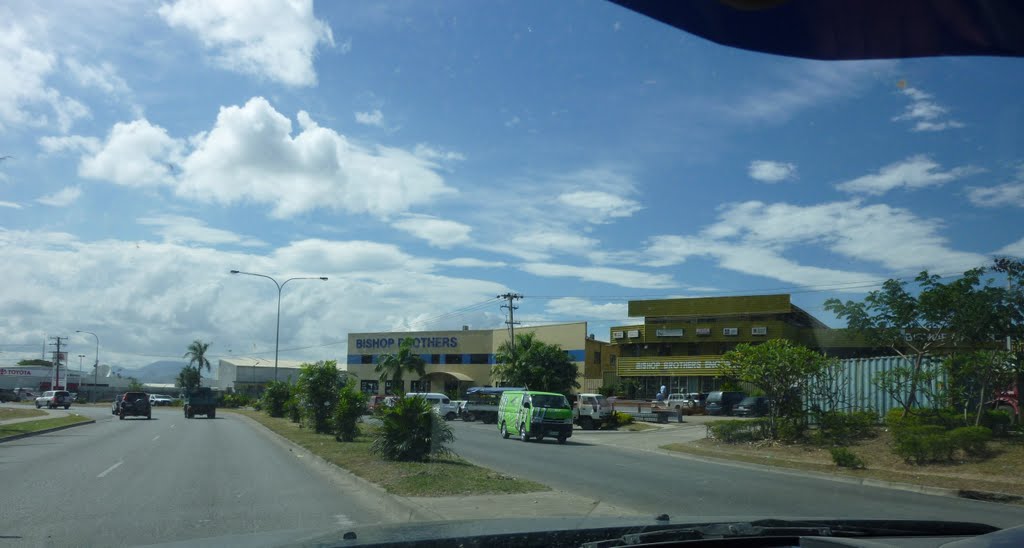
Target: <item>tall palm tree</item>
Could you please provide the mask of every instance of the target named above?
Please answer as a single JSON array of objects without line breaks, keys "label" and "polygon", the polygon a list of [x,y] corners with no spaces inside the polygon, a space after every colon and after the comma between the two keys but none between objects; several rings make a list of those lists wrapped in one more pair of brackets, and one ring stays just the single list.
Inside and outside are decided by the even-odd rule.
[{"label": "tall palm tree", "polygon": [[492,369],[492,376],[505,382],[510,382],[517,386],[522,385],[522,378],[526,376],[522,370],[527,367],[527,356],[544,343],[536,338],[534,332],[516,333],[514,346],[509,339],[501,343],[497,349],[495,356],[496,365]]},{"label": "tall palm tree", "polygon": [[397,391],[400,396],[405,394],[403,378],[405,372],[416,373],[422,378],[425,374],[425,362],[420,355],[413,352],[413,339],[408,337],[401,342],[397,353],[381,355],[380,359],[375,367],[375,371],[379,373],[381,382],[392,381],[397,387]]},{"label": "tall palm tree", "polygon": [[190,359],[189,366],[194,366],[196,370],[196,386],[199,386],[201,379],[201,371],[204,366],[208,372],[212,369],[209,360],[205,357],[210,344],[197,339],[188,346],[188,350],[183,357]]}]

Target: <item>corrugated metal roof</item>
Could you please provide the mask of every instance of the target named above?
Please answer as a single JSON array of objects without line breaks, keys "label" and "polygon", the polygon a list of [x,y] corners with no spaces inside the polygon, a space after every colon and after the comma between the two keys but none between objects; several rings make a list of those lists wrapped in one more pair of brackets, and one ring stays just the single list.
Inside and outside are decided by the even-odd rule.
[{"label": "corrugated metal roof", "polygon": [[[265,367],[274,368],[274,359],[245,357],[233,357],[231,358],[223,358],[219,360],[222,363],[239,367]],[[300,368],[303,364],[310,363],[309,361],[278,360],[278,368],[285,368],[296,369]]]}]

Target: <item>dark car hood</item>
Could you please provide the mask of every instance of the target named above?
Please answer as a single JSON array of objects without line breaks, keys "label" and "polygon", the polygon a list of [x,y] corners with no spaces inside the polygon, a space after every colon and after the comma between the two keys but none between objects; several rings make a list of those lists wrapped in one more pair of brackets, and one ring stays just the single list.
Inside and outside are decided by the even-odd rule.
[{"label": "dark car hood", "polygon": [[[679,518],[663,521],[652,517],[633,516],[629,517],[597,517],[516,518],[364,525],[329,531],[287,530],[196,539],[153,545],[163,547],[224,546],[267,547],[271,546],[308,547],[339,546],[459,546],[463,547],[522,546],[577,546],[584,542],[618,538],[625,534],[665,530],[710,523],[749,523],[764,519],[760,517],[738,516],[708,516]],[[994,529],[987,525],[944,522],[918,522],[929,532],[927,537],[913,537],[915,546],[939,546],[961,540],[967,541],[956,547],[978,547],[1024,545],[1024,526],[982,535]],[[889,525],[900,522],[877,520],[855,520],[816,518],[787,518],[799,522],[839,522],[855,524],[874,523]],[[906,545],[910,537],[890,538],[881,535],[867,542],[879,547]],[[964,527],[975,532],[966,535]]]}]

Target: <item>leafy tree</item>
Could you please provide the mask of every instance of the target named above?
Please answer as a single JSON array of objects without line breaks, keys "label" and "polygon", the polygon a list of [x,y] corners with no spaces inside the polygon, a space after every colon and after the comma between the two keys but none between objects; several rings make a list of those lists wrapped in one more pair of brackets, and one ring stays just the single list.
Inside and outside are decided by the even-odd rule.
[{"label": "leafy tree", "polygon": [[338,401],[340,388],[345,385],[345,373],[339,370],[335,360],[319,361],[314,364],[305,364],[301,366],[296,387],[296,391],[302,404],[303,413],[317,433],[325,433],[330,431],[330,421]]},{"label": "leafy tree", "polygon": [[[991,345],[1001,337],[1020,331],[1024,299],[1016,297],[1012,291],[992,285],[992,279],[982,279],[986,269],[977,268],[966,271],[961,277],[947,283],[941,282],[941,278],[924,271],[915,278],[919,291],[916,296],[907,291],[905,282],[892,279],[885,282],[880,290],[870,292],[863,302],[829,300],[824,304],[826,309],[847,320],[849,328],[863,335],[865,339],[879,347],[888,347],[906,360],[909,366],[881,374],[874,380],[902,404],[904,416],[917,404],[917,395],[922,387],[928,388],[935,373],[925,366],[929,357],[973,350]],[[1010,277],[1024,269],[1016,270],[1019,265],[1011,261],[997,262],[995,270],[1004,269]],[[954,368],[967,361],[950,361]]]},{"label": "leafy tree", "polygon": [[380,382],[391,380],[394,385],[399,396],[405,394],[403,377],[406,372],[417,374],[421,379],[425,374],[425,363],[421,356],[413,351],[414,340],[410,337],[406,337],[400,344],[398,352],[390,354],[382,354],[374,370],[380,374]]},{"label": "leafy tree", "polygon": [[389,460],[404,461],[424,461],[449,455],[451,452],[448,446],[454,441],[454,434],[446,421],[435,412],[431,404],[420,396],[399,398],[393,407],[380,408],[378,415],[381,425],[377,432],[377,436],[371,445],[371,451]]},{"label": "leafy tree", "polygon": [[494,376],[511,385],[528,387],[529,389],[568,394],[575,388],[579,388],[577,366],[559,345],[546,343],[536,338],[535,333],[526,333],[516,334],[514,347],[509,341],[503,342],[498,348],[495,358],[498,363],[491,371]]},{"label": "leafy tree", "polygon": [[205,367],[208,372],[212,369],[209,360],[205,357],[210,344],[197,339],[188,346],[187,352],[182,356],[189,359],[189,366],[195,368],[197,381],[195,386],[198,387],[201,383],[201,370]]},{"label": "leafy tree", "polygon": [[803,393],[806,382],[830,365],[830,360],[821,354],[785,339],[771,339],[761,344],[753,345],[745,343],[738,345],[735,350],[727,352],[724,357],[730,364],[723,369],[725,375],[738,381],[747,383],[763,391],[768,401],[767,427],[769,435],[774,439],[777,434],[777,425],[780,418],[796,418],[801,412],[798,396]]},{"label": "leafy tree", "polygon": [[200,386],[200,378],[199,371],[195,368],[187,365],[182,368],[177,377],[175,382],[176,386],[183,388],[185,392],[191,392]]},{"label": "leafy tree", "polygon": [[129,382],[128,387],[129,391],[133,391],[134,392],[139,391],[143,391],[143,385],[137,378],[133,377],[129,377]]},{"label": "leafy tree", "polygon": [[52,367],[53,365],[52,361],[41,359],[24,359],[17,362],[17,365],[22,366],[39,366]]},{"label": "leafy tree", "polygon": [[291,387],[288,383],[281,381],[272,381],[267,384],[261,400],[262,406],[271,417],[284,417],[285,413],[285,406],[291,395]]},{"label": "leafy tree", "polygon": [[985,406],[990,401],[992,392],[1013,383],[1016,372],[1013,354],[1003,350],[983,349],[970,352],[951,355],[945,361],[949,376],[951,389],[958,390],[961,401],[974,401],[974,426],[980,426]]},{"label": "leafy tree", "polygon": [[350,378],[340,390],[333,418],[333,424],[336,441],[350,442],[354,440],[358,432],[357,422],[367,410],[367,395],[358,388],[355,379]]}]

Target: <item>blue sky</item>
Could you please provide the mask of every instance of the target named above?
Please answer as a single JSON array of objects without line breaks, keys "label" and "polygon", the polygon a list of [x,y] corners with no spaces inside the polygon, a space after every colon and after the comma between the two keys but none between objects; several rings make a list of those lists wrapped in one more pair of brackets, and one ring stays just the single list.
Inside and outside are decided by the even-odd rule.
[{"label": "blue sky", "polygon": [[215,355],[272,355],[276,296],[269,280],[228,275],[231,268],[281,277],[327,275],[329,282],[297,281],[286,286],[282,308],[282,357],[294,359],[344,358],[349,331],[500,327],[503,315],[494,296],[509,290],[524,293],[519,312],[524,323],[588,320],[597,337],[607,339],[608,326],[624,322],[628,298],[793,292],[795,302],[835,326],[820,304],[829,297],[858,298],[886,277],[911,277],[922,269],[949,275],[986,263],[994,253],[1024,256],[1024,151],[1021,143],[1023,70],[1018,59],[958,58],[829,63],[783,58],[720,47],[604,2],[286,3],[176,1],[157,2],[5,3],[0,19],[0,155],[12,156],[0,163],[0,258],[7,279],[0,290],[0,365],[37,354],[45,335],[70,335],[78,353],[93,348],[75,329],[100,333],[102,361],[130,367],[181,354],[194,337],[212,341]]}]

